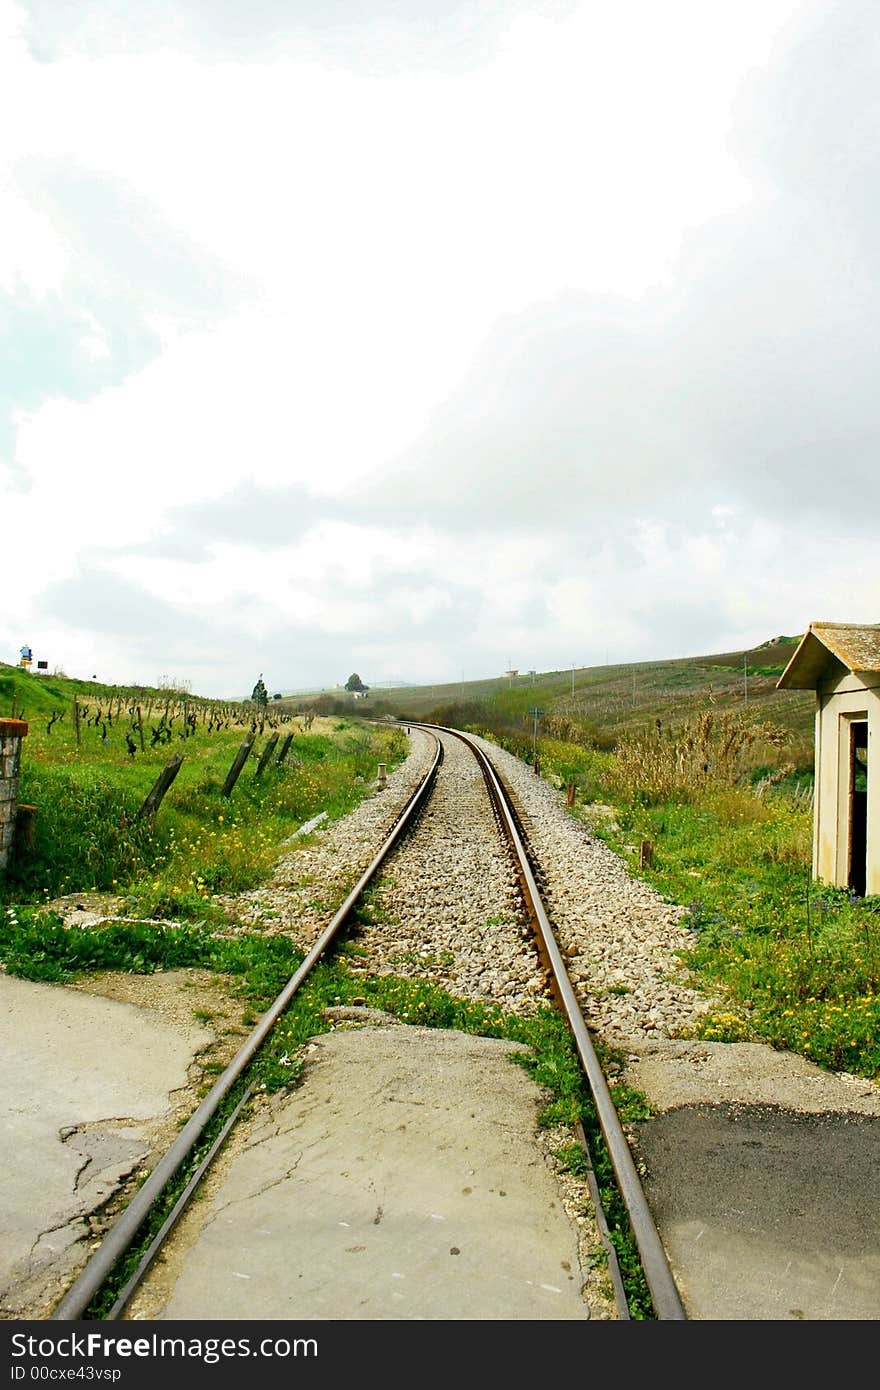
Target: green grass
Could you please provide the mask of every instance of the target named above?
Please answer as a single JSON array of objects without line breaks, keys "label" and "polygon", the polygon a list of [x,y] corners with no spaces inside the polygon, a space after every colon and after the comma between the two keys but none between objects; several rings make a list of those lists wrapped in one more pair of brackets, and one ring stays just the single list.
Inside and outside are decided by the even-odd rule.
[{"label": "green grass", "polygon": [[96,927],[65,928],[57,914],[34,907],[8,907],[0,911],[0,956],[10,974],[37,981],[69,982],[90,971],[115,970],[144,974],[159,970],[200,967],[235,976],[242,996],[261,1008],[277,994],[304,957],[286,937],[242,933],[230,938],[215,937],[205,926],[193,924],[118,922]]},{"label": "green grass", "polygon": [[[95,891],[117,894],[126,912],[151,917],[218,918],[215,895],[234,894],[257,884],[268,875],[286,837],[322,809],[333,819],[350,811],[364,795],[380,761],[392,768],[406,755],[406,738],[398,728],[361,725],[350,719],[319,721],[308,733],[289,715],[271,707],[230,797],[221,796],[226,775],[257,711],[250,705],[222,705],[171,692],[131,691],[57,679],[46,680],[5,667],[0,689],[10,712],[30,714],[28,733],[22,743],[19,803],[36,806],[34,845],[12,857],[0,885],[0,903],[43,902],[65,893]],[[137,815],[148,793],[173,752],[183,754],[182,766],[153,820]],[[258,760],[276,732],[279,740],[263,773],[257,777]],[[276,757],[288,732],[294,734],[290,760],[279,768]],[[152,746],[152,729],[160,729],[164,718],[172,738]],[[73,714],[75,697],[83,710],[78,739]],[[186,714],[194,720],[184,738]]]},{"label": "green grass", "polygon": [[665,895],[686,907],[683,924],[693,931],[694,945],[685,957],[697,979],[727,998],[727,1006],[704,1017],[697,1035],[710,1040],[753,1040],[796,1051],[827,1068],[877,1078],[880,1074],[880,901],[813,884],[810,877],[811,815],[778,792],[759,802],[747,791],[707,791],[701,804],[668,803],[650,808],[618,807],[618,831],[606,836],[637,873],[638,854],[632,842],[648,837],[654,845],[654,867],[641,873]]},{"label": "green grass", "polygon": [[[578,790],[575,811],[622,856],[633,874],[651,882],[668,899],[685,907],[683,925],[691,929],[693,945],[684,957],[697,988],[725,999],[725,1005],[702,1018],[697,1036],[714,1041],[758,1041],[797,1052],[827,1069],[880,1078],[880,898],[861,898],[811,882],[812,811],[793,794],[804,782],[804,773],[788,775],[757,798],[753,782],[766,768],[747,768],[735,784],[693,784],[673,799],[653,800],[622,784],[615,754],[542,739],[538,748],[542,774],[560,788],[572,781]],[[640,869],[640,841],[653,844],[654,867]],[[590,805],[599,801],[613,807],[614,822],[591,814]]]}]

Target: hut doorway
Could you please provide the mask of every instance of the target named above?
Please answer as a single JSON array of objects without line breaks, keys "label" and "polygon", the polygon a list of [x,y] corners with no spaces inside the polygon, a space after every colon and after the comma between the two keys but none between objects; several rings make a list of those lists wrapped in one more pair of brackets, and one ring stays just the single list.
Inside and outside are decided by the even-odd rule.
[{"label": "hut doorway", "polygon": [[866,890],[867,851],[868,723],[866,718],[858,718],[850,721],[849,766],[849,845],[848,884],[852,892],[863,898]]}]

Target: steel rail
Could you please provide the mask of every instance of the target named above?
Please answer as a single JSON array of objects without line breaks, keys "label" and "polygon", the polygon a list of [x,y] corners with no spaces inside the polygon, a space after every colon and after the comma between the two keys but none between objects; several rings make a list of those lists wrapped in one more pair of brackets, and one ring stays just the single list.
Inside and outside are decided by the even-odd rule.
[{"label": "steel rail", "polygon": [[80,1318],[120,1257],[126,1252],[155,1204],[200,1137],[224,1098],[242,1074],[293,997],[349,915],[361,895],[391,850],[420,809],[430,790],[443,755],[439,737],[431,765],[407,801],[389,834],[352,890],[302,962],[198,1107],[168,1150],[111,1228],[99,1247],[53,1311],[50,1320],[70,1320]]},{"label": "steel rail", "polygon": [[658,1318],[664,1320],[686,1320],[687,1316],[618,1115],[542,900],[509,796],[493,764],[484,751],[467,735],[460,731],[433,725],[420,726],[452,734],[460,739],[472,750],[483,770],[518,858],[525,896],[538,926],[546,953],[550,961],[559,998],[568,1020],[593,1097],[601,1130],[638,1249],[645,1277]]},{"label": "steel rail", "polygon": [[176,1201],[171,1211],[145,1252],[132,1275],[124,1286],[108,1314],[106,1320],[116,1320],[122,1313],[189,1203],[189,1201],[211,1163],[233,1128],[242,1110],[254,1091],[253,1081],[247,1087]]}]

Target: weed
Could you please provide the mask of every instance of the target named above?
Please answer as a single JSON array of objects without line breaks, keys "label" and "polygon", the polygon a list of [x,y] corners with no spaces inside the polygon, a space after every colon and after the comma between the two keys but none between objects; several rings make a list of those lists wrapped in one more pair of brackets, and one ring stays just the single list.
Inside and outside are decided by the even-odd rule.
[{"label": "weed", "polygon": [[579,1177],[586,1177],[590,1170],[589,1160],[581,1144],[573,1143],[562,1147],[556,1154],[556,1160],[562,1170]]}]

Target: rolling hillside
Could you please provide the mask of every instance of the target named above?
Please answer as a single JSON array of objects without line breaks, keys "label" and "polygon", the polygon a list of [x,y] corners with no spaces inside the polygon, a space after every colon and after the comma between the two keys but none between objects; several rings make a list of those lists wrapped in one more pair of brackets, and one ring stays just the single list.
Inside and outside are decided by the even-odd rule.
[{"label": "rolling hillside", "polygon": [[440,722],[480,722],[481,715],[530,729],[534,723],[533,709],[541,709],[537,732],[550,717],[571,718],[591,730],[598,746],[611,747],[626,734],[660,722],[664,728],[675,729],[711,704],[720,711],[737,710],[757,722],[769,721],[790,731],[792,747],[798,750],[798,762],[811,757],[814,698],[811,692],[776,691],[776,684],[800,638],[781,636],[748,650],[625,665],[609,665],[391,690],[378,691],[368,702],[373,713],[390,713],[399,718],[425,719],[433,717]]}]

